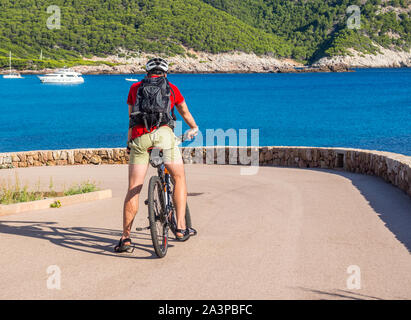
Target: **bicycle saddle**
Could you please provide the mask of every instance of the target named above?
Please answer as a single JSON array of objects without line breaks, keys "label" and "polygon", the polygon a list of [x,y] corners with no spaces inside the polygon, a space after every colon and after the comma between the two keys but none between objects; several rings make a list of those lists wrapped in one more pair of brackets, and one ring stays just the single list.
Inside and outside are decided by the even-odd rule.
[{"label": "bicycle saddle", "polygon": [[147,150],[150,155],[150,163],[153,167],[157,167],[163,163],[163,149],[155,147],[151,147],[147,149]]}]

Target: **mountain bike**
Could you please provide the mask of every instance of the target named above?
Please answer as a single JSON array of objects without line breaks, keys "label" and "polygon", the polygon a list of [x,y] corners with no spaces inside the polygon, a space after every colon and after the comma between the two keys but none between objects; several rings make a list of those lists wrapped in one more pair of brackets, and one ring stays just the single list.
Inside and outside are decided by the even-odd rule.
[{"label": "mountain bike", "polygon": [[[176,212],[173,202],[174,181],[164,164],[162,150],[158,148],[154,147],[149,149],[150,157],[150,164],[155,168],[157,168],[157,175],[152,176],[150,179],[148,189],[148,199],[144,201],[148,208],[148,214],[149,226],[145,228],[138,228],[135,230],[140,231],[150,229],[153,246],[158,257],[162,258],[166,255],[168,247],[169,237],[169,229],[176,236],[177,225]],[[192,228],[191,217],[187,202],[185,219],[187,228]],[[178,138],[182,142],[184,137]]]}]

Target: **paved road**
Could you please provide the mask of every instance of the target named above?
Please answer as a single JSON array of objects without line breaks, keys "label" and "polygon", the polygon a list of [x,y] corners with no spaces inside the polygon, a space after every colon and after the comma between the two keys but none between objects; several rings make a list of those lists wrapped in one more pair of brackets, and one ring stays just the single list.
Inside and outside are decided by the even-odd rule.
[{"label": "paved road", "polygon": [[[149,232],[133,232],[134,253],[118,255],[111,250],[120,237],[122,203],[126,188],[127,166],[107,166],[43,167],[0,171],[0,179],[14,181],[16,172],[21,183],[40,184],[47,188],[52,177],[55,190],[88,179],[96,181],[101,187],[113,189],[113,199],[0,217],[0,299],[79,299],[346,299],[411,299],[411,199],[402,192],[378,178],[336,171],[264,167],[255,176],[241,176],[239,167],[194,165],[187,166],[190,205],[194,222],[200,234],[184,243],[172,241],[166,258],[158,260],[154,255]],[[61,290],[47,289],[48,274],[47,267],[57,265],[61,272]],[[359,266],[361,289],[347,288],[348,266]],[[135,221],[135,226],[147,226],[146,209],[144,206]],[[144,187],[143,200],[147,196]]]}]

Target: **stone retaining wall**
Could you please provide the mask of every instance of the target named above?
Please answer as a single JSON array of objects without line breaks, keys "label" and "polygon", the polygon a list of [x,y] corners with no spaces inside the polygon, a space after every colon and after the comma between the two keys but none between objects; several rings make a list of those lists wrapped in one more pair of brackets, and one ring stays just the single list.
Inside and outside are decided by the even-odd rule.
[{"label": "stone retaining wall", "polygon": [[[198,148],[182,148],[185,163],[230,164],[248,165],[251,161],[246,157],[254,157],[259,165],[268,165],[305,168],[317,168],[342,169],[352,172],[378,176],[401,189],[411,196],[411,157],[393,153],[358,149],[336,148],[292,147],[202,147]],[[95,164],[127,164],[128,156],[125,149],[119,148],[103,149],[86,149],[43,151],[15,152],[11,153],[0,153],[0,169],[22,167],[68,165]]]}]

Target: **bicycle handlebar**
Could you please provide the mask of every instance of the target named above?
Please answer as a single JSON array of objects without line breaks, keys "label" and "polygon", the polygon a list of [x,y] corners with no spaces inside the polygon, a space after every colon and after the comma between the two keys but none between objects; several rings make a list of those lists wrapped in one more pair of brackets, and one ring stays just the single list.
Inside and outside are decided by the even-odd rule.
[{"label": "bicycle handlebar", "polygon": [[[198,127],[194,128],[193,128],[188,131],[184,134],[177,137],[177,141],[178,139],[180,143],[184,143],[182,142],[189,140],[193,140],[196,135],[197,135],[198,131]],[[193,134],[191,139],[188,139],[188,132],[192,131],[190,130],[194,130]]]},{"label": "bicycle handlebar", "polygon": [[188,140],[186,134],[182,134],[184,135],[181,135],[177,137],[176,137],[179,142],[179,144],[180,144]]}]

